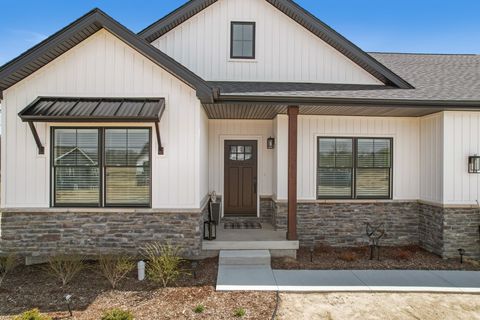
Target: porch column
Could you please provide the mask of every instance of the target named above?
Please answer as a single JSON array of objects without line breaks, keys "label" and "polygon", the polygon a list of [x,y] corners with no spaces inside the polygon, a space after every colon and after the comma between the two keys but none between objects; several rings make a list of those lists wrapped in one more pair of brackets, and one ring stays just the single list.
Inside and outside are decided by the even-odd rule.
[{"label": "porch column", "polygon": [[289,106],[287,111],[288,117],[288,213],[287,236],[287,240],[297,240],[297,168],[297,121],[299,110],[299,106]]}]

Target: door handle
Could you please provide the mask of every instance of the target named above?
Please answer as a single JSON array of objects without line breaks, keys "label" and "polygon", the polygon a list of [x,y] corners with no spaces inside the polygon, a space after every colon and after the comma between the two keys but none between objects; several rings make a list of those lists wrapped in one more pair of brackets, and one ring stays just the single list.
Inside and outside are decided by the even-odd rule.
[{"label": "door handle", "polygon": [[253,180],[254,194],[257,194],[257,179],[255,179]]}]

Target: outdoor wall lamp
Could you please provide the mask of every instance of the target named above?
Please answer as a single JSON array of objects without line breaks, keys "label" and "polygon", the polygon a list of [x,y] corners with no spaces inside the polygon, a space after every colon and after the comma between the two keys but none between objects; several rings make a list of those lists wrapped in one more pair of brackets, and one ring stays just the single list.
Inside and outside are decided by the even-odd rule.
[{"label": "outdoor wall lamp", "polygon": [[468,166],[468,172],[471,173],[480,173],[480,156],[475,155],[469,157]]},{"label": "outdoor wall lamp", "polygon": [[269,137],[267,140],[267,149],[274,149],[275,145],[275,139],[273,137]]}]

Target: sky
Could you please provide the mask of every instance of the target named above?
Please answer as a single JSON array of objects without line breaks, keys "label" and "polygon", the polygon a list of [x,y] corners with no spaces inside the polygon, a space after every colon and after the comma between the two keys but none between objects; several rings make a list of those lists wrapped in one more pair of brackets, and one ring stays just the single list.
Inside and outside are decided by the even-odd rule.
[{"label": "sky", "polygon": [[[480,54],[480,0],[404,0],[400,1],[386,0],[295,0],[299,4],[364,50],[371,52],[452,53],[471,53]],[[92,9],[98,7],[136,33],[183,4],[186,0],[30,0],[0,0],[2,11],[0,19],[0,65],[7,62]]]}]

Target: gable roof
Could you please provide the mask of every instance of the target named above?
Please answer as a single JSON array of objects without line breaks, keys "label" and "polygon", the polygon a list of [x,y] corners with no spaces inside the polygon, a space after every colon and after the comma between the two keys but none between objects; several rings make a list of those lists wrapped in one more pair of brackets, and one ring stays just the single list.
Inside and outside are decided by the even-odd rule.
[{"label": "gable roof", "polygon": [[[341,35],[313,15],[291,0],[265,0],[292,19],[337,50],[385,84],[404,89],[409,89],[414,88],[409,83],[396,74]],[[139,32],[138,35],[149,42],[153,41],[176,27],[208,7],[219,0],[191,0],[171,13]]]},{"label": "gable roof", "polygon": [[0,67],[0,99],[3,90],[8,88],[30,75],[75,46],[96,32],[103,28],[107,30],[159,66],[188,85],[196,90],[198,98],[205,103],[209,103],[213,101],[213,93],[207,82],[179,63],[144,40],[99,9],[97,8],[92,10],[72,23],[51,36],[11,61]]}]

